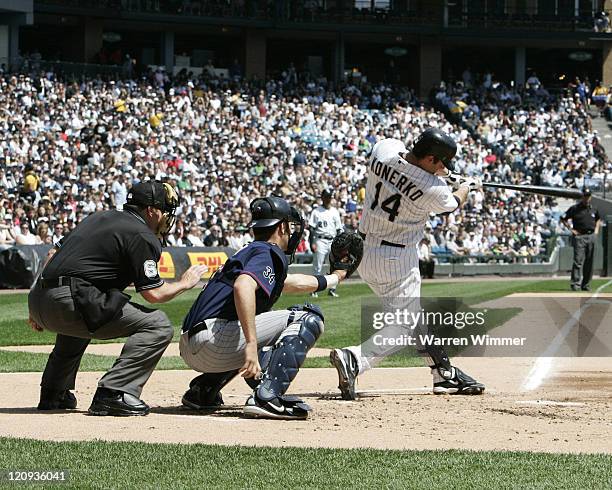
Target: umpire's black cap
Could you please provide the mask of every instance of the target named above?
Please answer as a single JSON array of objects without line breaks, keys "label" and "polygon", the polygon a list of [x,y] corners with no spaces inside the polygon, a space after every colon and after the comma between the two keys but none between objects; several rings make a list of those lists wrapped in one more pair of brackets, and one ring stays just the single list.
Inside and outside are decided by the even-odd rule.
[{"label": "umpire's black cap", "polygon": [[449,171],[454,171],[454,165],[452,161],[457,151],[457,147],[455,142],[449,135],[437,128],[428,128],[417,138],[413,146],[412,153],[418,158],[422,158],[428,155],[431,155],[440,160]]},{"label": "umpire's black cap", "polygon": [[152,206],[165,212],[173,210],[177,206],[178,197],[175,191],[167,184],[157,181],[147,181],[145,182],[140,182],[132,186],[127,196],[127,200],[126,204],[136,206]]},{"label": "umpire's black cap", "polygon": [[321,195],[322,199],[331,199],[333,195],[331,191],[332,190],[326,189],[322,191]]},{"label": "umpire's black cap", "polygon": [[263,198],[256,198],[251,202],[250,207],[252,219],[248,227],[257,228],[261,228],[273,226],[285,220],[299,222],[299,213],[295,216],[297,212],[285,199],[275,196],[271,196]]}]

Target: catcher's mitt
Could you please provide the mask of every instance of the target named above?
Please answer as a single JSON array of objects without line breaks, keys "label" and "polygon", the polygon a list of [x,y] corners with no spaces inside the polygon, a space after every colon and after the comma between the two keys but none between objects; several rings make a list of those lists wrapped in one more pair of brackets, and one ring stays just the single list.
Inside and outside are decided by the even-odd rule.
[{"label": "catcher's mitt", "polygon": [[335,237],[332,243],[329,256],[330,264],[330,273],[336,270],[347,270],[346,278],[348,278],[358,267],[362,259],[363,253],[363,240],[358,234],[350,232],[342,232]]}]

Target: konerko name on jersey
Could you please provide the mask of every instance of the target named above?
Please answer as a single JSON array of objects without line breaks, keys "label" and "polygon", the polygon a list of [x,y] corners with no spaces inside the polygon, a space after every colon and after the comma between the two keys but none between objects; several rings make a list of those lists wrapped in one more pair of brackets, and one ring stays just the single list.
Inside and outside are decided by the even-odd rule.
[{"label": "konerko name on jersey", "polygon": [[414,201],[423,196],[423,191],[416,187],[416,183],[410,182],[407,176],[390,165],[386,163],[373,158],[370,163],[370,170],[378,177],[385,180],[392,185],[403,195]]}]

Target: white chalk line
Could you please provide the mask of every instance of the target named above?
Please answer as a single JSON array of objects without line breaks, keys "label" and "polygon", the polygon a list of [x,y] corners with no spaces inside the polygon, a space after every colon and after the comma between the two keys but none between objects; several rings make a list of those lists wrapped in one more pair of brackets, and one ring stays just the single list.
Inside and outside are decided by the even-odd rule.
[{"label": "white chalk line", "polygon": [[565,402],[549,400],[523,400],[519,401],[515,401],[515,404],[522,405],[550,406],[571,407],[581,407],[586,405],[586,403],[578,402]]},{"label": "white chalk line", "polygon": [[612,279],[598,288],[590,299],[585,302],[568,320],[543,353],[535,362],[522,384],[522,390],[529,391],[537,389],[548,375],[552,369],[554,361],[554,356],[567,337],[579,320],[584,310],[596,303],[595,301],[599,294],[607,287],[612,284]]}]

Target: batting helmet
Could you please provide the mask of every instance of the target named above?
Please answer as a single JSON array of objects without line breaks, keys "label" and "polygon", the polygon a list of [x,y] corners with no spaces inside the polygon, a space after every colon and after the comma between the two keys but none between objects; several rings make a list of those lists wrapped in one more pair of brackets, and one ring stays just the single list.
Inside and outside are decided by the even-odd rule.
[{"label": "batting helmet", "polygon": [[452,161],[457,151],[457,146],[453,139],[448,135],[442,131],[436,128],[428,128],[417,138],[413,145],[412,152],[417,158],[423,158],[428,155],[431,155],[442,162],[449,171],[454,171],[454,165]]}]

